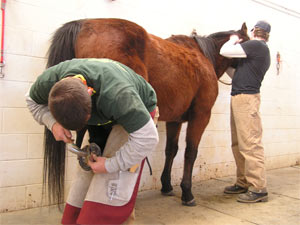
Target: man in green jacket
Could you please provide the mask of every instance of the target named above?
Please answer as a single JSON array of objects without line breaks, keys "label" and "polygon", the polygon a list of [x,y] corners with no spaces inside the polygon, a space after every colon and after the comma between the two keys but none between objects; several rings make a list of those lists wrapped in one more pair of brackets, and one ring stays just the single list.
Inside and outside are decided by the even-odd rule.
[{"label": "man in green jacket", "polygon": [[62,141],[69,143],[73,142],[70,130],[78,130],[87,125],[92,125],[99,126],[113,122],[120,125],[128,132],[129,136],[128,141],[116,152],[115,156],[111,158],[99,157],[94,158],[95,162],[90,161],[89,163],[94,173],[114,173],[120,171],[127,171],[133,166],[141,163],[144,158],[154,149],[158,142],[158,133],[155,125],[149,114],[155,111],[157,101],[155,92],[149,83],[145,81],[142,77],[126,66],[118,62],[107,59],[72,59],[49,68],[37,78],[26,97],[27,105],[35,120],[41,124],[44,124],[53,134],[57,141]]}]

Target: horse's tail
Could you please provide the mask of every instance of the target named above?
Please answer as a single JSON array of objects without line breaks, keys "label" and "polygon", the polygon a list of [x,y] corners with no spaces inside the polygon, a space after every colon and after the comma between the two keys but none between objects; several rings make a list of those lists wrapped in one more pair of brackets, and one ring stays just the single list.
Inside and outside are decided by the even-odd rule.
[{"label": "horse's tail", "polygon": [[[45,194],[48,186],[48,198],[50,203],[59,204],[64,202],[64,186],[65,164],[65,143],[61,141],[56,141],[51,131],[45,127],[44,136],[44,157],[43,180],[43,190]],[[72,21],[65,24],[61,27],[54,33],[50,47],[48,51],[48,58],[47,67],[53,66],[63,61],[75,58],[75,48],[74,50],[77,35],[81,28],[81,20],[76,21]],[[46,186],[46,182],[48,185]]]},{"label": "horse's tail", "polygon": [[50,47],[48,51],[48,58],[47,67],[50,67],[55,65],[63,61],[68,60],[75,58],[75,44],[77,36],[81,28],[81,25],[83,20],[75,20],[77,21],[72,21],[64,24],[63,26],[56,30],[56,31],[53,36]]},{"label": "horse's tail", "polygon": [[44,156],[43,179],[43,194],[48,193],[48,199],[49,203],[54,204],[60,204],[64,202],[64,192],[65,158],[65,143],[61,141],[56,141],[51,131],[45,126],[44,137]]}]

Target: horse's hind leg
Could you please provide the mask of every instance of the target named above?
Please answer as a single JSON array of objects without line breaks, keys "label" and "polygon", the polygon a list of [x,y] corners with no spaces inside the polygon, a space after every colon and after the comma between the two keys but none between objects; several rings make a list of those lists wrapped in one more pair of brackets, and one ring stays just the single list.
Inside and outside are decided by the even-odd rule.
[{"label": "horse's hind leg", "polygon": [[161,180],[162,186],[161,191],[163,195],[174,195],[172,191],[173,189],[171,183],[171,171],[174,158],[176,156],[178,149],[178,141],[181,127],[182,123],[172,122],[167,122],[166,125],[167,136],[167,140],[165,152],[165,164],[163,172],[161,176]]},{"label": "horse's hind leg", "polygon": [[100,148],[103,153],[103,151],[104,149],[109,135],[112,129],[112,125],[110,122],[109,124],[98,126],[96,126],[88,125],[89,138],[89,142],[92,143],[96,143]]},{"label": "horse's hind leg", "polygon": [[80,130],[76,132],[77,136],[76,134],[76,146],[78,146],[80,148],[82,144],[85,133],[87,129],[87,126],[86,126]]},{"label": "horse's hind leg", "polygon": [[180,185],[182,190],[182,204],[188,206],[195,206],[196,204],[194,197],[191,190],[192,186],[192,175],[194,163],[197,156],[198,150],[198,146],[202,135],[208,123],[211,114],[210,110],[208,111],[203,111],[194,113],[193,117],[188,123],[187,131],[186,136],[186,145],[184,165],[184,172],[182,181]]}]

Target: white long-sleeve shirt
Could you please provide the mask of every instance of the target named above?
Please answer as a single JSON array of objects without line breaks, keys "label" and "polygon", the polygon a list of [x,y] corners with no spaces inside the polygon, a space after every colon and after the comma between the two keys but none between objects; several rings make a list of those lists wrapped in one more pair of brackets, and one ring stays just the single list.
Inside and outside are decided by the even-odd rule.
[{"label": "white long-sleeve shirt", "polygon": [[52,131],[52,127],[56,121],[54,117],[52,115],[48,107],[48,105],[41,104],[37,104],[29,95],[29,91],[28,91],[25,96],[25,101],[26,99],[27,106],[33,117],[40,125],[44,125],[51,131]]},{"label": "white long-sleeve shirt", "polygon": [[[246,58],[247,56],[241,45],[234,40],[233,39],[229,39],[221,48],[220,51],[220,55],[221,55],[228,58]],[[235,71],[236,70],[232,67],[229,67],[226,71],[227,74],[232,78],[233,78]]]},{"label": "white long-sleeve shirt", "polygon": [[247,56],[245,52],[240,44],[235,42],[234,40],[230,39],[221,47],[220,51],[220,55],[221,55],[228,58],[246,58]]}]

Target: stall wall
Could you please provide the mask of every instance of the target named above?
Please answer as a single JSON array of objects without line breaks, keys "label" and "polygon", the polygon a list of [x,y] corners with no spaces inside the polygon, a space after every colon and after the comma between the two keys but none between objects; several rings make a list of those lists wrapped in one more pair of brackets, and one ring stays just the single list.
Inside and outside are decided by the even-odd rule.
[{"label": "stall wall", "polygon": [[[257,20],[265,19],[272,24],[272,29],[269,43],[272,61],[271,66],[263,82],[261,93],[262,98],[261,109],[264,132],[263,140],[265,148],[267,170],[299,164],[300,154],[300,106],[299,102],[300,94],[299,86],[300,82],[299,65],[300,50],[298,44],[300,19],[296,17],[259,4],[260,1],[239,1],[229,0],[225,1],[167,0],[114,0],[7,0],[6,9],[5,40],[4,59],[5,57],[4,78],[0,78],[0,212],[10,211],[40,206],[48,201],[42,201],[41,194],[42,187],[43,127],[35,122],[28,111],[23,97],[32,83],[45,68],[47,50],[52,33],[64,23],[72,20],[85,18],[112,17],[127,19],[136,22],[142,26],[150,33],[166,38],[174,34],[182,34],[189,35],[194,28],[199,35],[207,35],[219,31],[238,30],[245,21],[251,30]],[[230,99],[230,86],[219,83],[219,93],[210,122],[202,138],[193,174],[193,181],[215,178],[235,174],[235,166],[230,147],[229,105]],[[164,162],[165,132],[164,123],[160,122],[158,127],[160,138],[160,142],[157,148],[149,158],[152,165],[153,175],[149,176],[149,168],[145,167],[140,190],[160,189],[160,176]],[[179,150],[173,166],[172,181],[175,186],[181,181],[185,144],[185,124],[181,132]],[[66,181],[67,191],[74,176],[77,163],[75,156],[68,156]],[[297,10],[297,2],[290,0],[283,3],[285,7]],[[281,56],[279,75],[276,68],[276,55],[279,51]],[[226,74],[222,79],[228,81]]]}]

